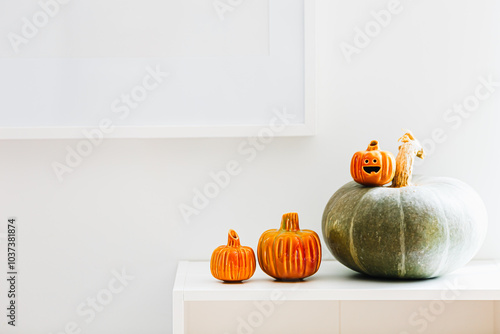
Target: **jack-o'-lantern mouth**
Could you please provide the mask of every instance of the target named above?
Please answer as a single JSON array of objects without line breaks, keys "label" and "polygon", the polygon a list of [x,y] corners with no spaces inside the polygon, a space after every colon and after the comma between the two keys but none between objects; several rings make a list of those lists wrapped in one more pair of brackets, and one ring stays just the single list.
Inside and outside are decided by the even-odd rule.
[{"label": "jack-o'-lantern mouth", "polygon": [[375,173],[375,174],[379,172],[381,168],[380,166],[364,166],[363,169],[365,173],[370,174]]}]

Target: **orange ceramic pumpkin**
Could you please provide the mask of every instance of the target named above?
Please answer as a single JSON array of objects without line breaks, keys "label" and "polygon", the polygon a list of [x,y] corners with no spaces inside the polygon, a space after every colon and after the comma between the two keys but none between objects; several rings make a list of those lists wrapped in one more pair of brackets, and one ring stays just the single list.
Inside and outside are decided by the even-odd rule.
[{"label": "orange ceramic pumpkin", "polygon": [[216,278],[228,282],[237,282],[249,279],[254,274],[256,267],[256,261],[254,252],[252,248],[245,246],[241,246],[239,236],[235,231],[231,229],[228,234],[228,242],[227,246],[222,245],[215,249],[212,254],[210,266],[212,275]]},{"label": "orange ceramic pumpkin", "polygon": [[366,151],[359,151],[354,154],[351,161],[350,171],[354,181],[363,185],[370,186],[381,186],[390,182],[391,182],[395,174],[396,166],[394,155],[390,152],[386,151],[380,151],[376,140],[372,140]]},{"label": "orange ceramic pumpkin", "polygon": [[259,264],[262,270],[267,274],[279,280],[297,280],[305,278],[312,275],[318,271],[321,261],[321,244],[317,233],[311,230],[300,230],[299,226],[297,213],[288,213],[283,215],[280,229],[272,229],[263,233],[260,238],[257,251]]}]

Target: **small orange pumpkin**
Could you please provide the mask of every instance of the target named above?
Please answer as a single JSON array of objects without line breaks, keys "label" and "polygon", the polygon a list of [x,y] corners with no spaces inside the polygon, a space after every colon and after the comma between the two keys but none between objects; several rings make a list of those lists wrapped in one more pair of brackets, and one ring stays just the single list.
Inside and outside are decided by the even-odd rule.
[{"label": "small orange pumpkin", "polygon": [[356,182],[367,186],[382,186],[392,181],[395,174],[396,167],[395,158],[391,152],[385,151],[380,151],[378,145],[378,141],[372,140],[366,151],[359,151],[354,154],[352,158],[350,167],[351,175]]},{"label": "small orange pumpkin", "polygon": [[239,282],[251,278],[256,270],[256,261],[254,252],[251,247],[241,246],[239,236],[234,230],[230,229],[228,233],[228,241],[227,246],[222,245],[216,248],[212,254],[211,259],[210,267],[212,275],[217,279],[228,282]]},{"label": "small orange pumpkin", "polygon": [[318,271],[321,261],[321,244],[317,233],[311,230],[300,230],[299,226],[297,213],[288,213],[283,215],[280,229],[272,229],[265,232],[261,235],[258,245],[258,259],[260,267],[266,274],[279,280],[299,280],[310,276],[314,274]]}]

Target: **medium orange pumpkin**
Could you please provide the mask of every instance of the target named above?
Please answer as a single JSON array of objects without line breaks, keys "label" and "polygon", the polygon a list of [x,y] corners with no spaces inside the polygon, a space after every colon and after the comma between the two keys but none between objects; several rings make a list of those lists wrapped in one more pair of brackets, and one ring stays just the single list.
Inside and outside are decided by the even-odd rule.
[{"label": "medium orange pumpkin", "polygon": [[254,252],[252,248],[245,246],[241,246],[239,236],[232,228],[228,233],[228,242],[226,246],[223,245],[216,248],[212,254],[211,259],[210,267],[212,275],[217,279],[229,282],[239,282],[251,278],[256,270],[256,261]]},{"label": "medium orange pumpkin", "polygon": [[263,233],[260,238],[257,251],[259,264],[262,270],[270,276],[280,280],[299,280],[310,276],[316,273],[320,267],[321,259],[321,244],[317,233],[311,230],[299,230],[298,213],[288,213],[283,215],[280,229],[272,229]]},{"label": "medium orange pumpkin", "polygon": [[381,186],[390,182],[391,182],[394,176],[396,168],[395,157],[391,152],[385,151],[380,151],[378,145],[378,141],[372,140],[366,151],[359,151],[354,154],[351,161],[350,169],[352,177],[357,183],[368,186]]}]

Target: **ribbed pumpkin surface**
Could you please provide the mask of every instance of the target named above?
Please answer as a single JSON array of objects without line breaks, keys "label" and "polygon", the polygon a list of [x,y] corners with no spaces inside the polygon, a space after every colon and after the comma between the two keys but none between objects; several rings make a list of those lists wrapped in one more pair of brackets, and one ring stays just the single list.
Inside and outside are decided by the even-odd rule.
[{"label": "ribbed pumpkin surface", "polygon": [[234,230],[230,230],[228,236],[228,246],[218,246],[212,254],[210,265],[211,272],[214,277],[221,280],[231,282],[236,282],[248,279],[252,277],[256,269],[256,261],[254,252],[250,247],[242,246],[241,247],[239,238]]},{"label": "ribbed pumpkin surface", "polygon": [[321,244],[318,236],[313,230],[300,230],[298,222],[298,213],[291,213],[283,215],[281,229],[272,229],[263,233],[260,238],[257,251],[259,264],[263,271],[274,278],[282,280],[296,280],[305,278],[310,276],[317,272],[320,266],[321,260]]},{"label": "ribbed pumpkin surface", "polygon": [[466,264],[476,253],[485,238],[487,225],[487,216],[485,207],[476,192],[464,183],[456,179],[415,177],[413,186],[399,188],[381,187],[365,187],[353,182],[349,182],[338,190],[330,199],[324,211],[322,224],[324,240],[331,252],[341,263],[354,270],[374,276],[381,277],[410,279],[435,277],[452,271]]}]

